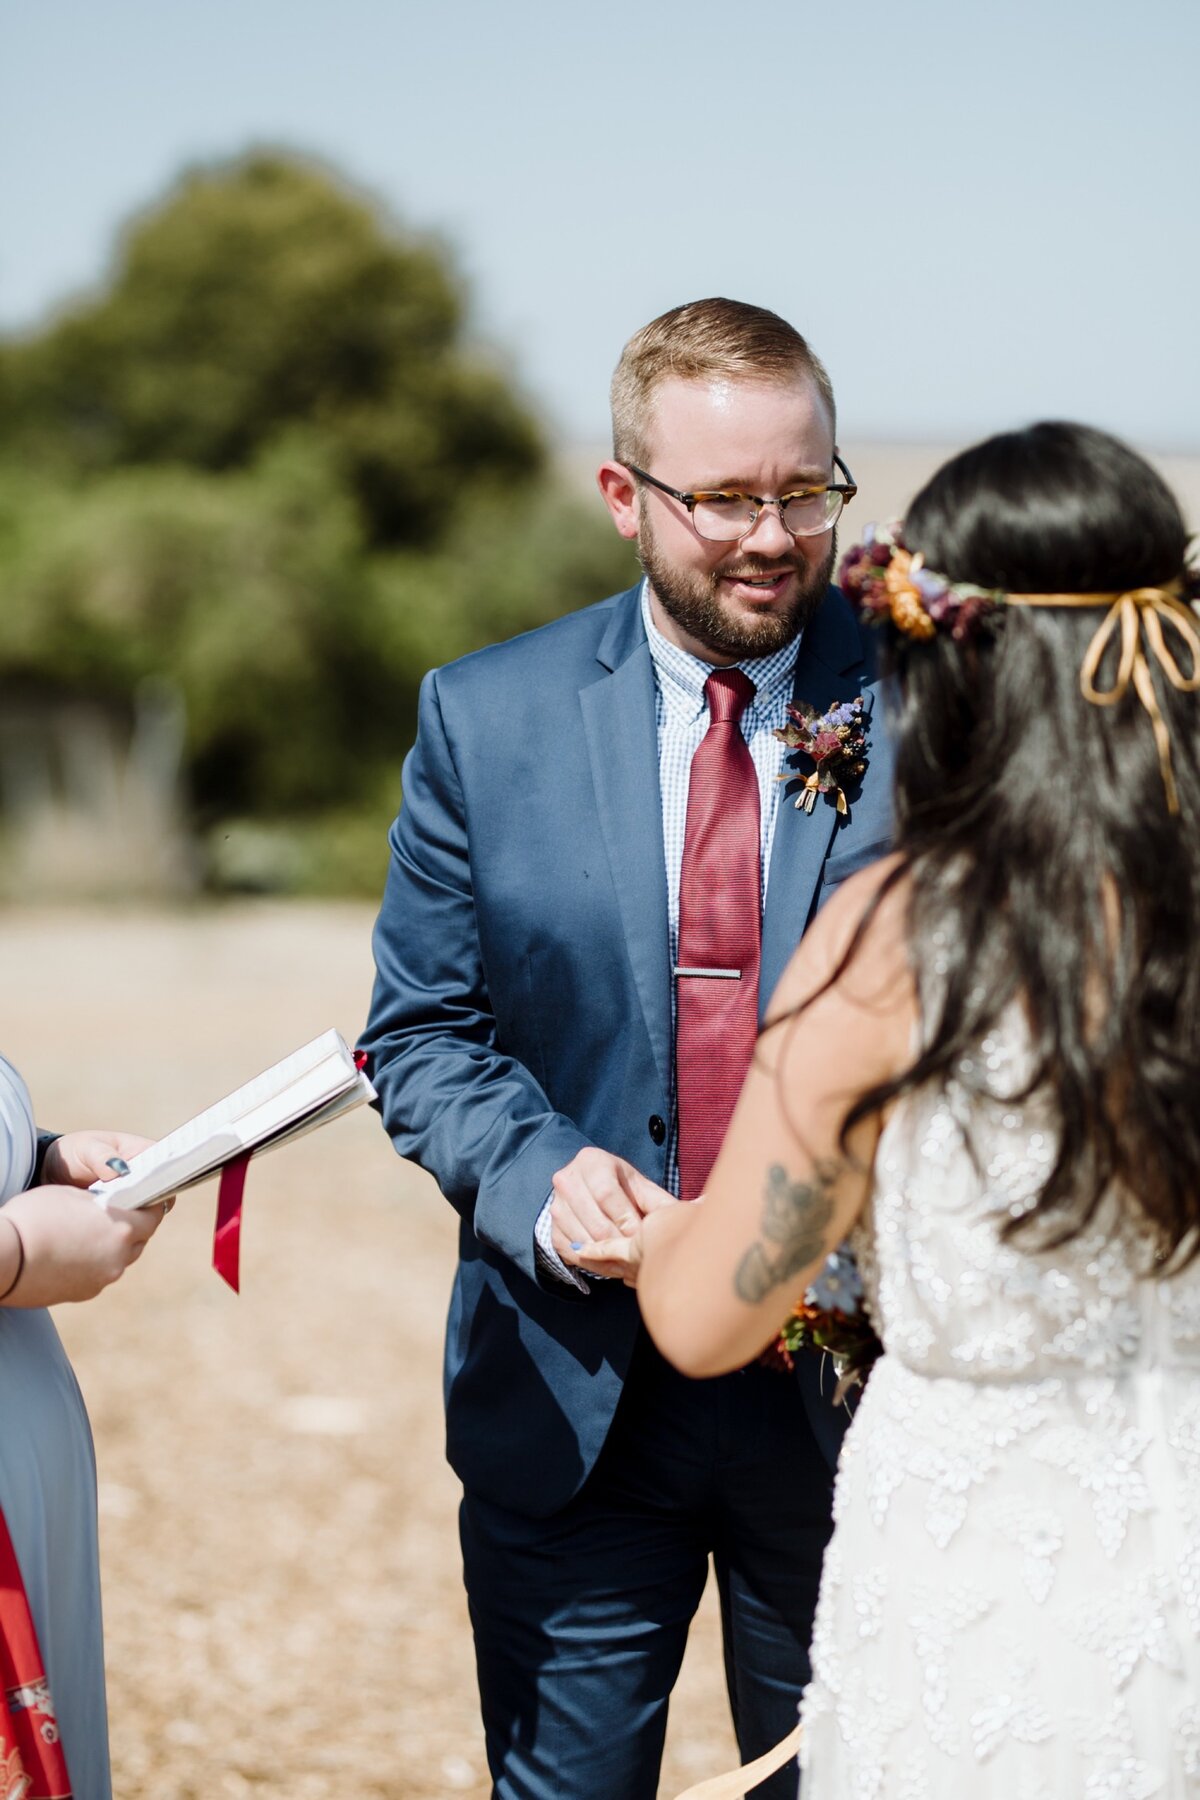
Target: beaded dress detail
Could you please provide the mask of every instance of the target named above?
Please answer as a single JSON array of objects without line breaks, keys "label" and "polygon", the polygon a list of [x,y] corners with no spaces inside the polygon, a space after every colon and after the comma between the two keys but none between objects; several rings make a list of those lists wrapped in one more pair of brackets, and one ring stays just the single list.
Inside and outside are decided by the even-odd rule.
[{"label": "beaded dress detail", "polygon": [[1017,1101],[1028,1069],[1024,1029],[1015,1009],[941,1091],[923,1091],[898,1103],[878,1143],[871,1200],[854,1239],[871,1311],[885,1347],[844,1442],[813,1646],[814,1679],[804,1698],[801,1800],[1195,1800],[1200,1796],[1200,1258],[1172,1278],[1155,1278],[1136,1222],[1107,1202],[1083,1234],[1055,1249],[1038,1250],[1035,1232],[1002,1241],[999,1226],[1030,1208],[1054,1160],[1054,1120],[1039,1097]]}]

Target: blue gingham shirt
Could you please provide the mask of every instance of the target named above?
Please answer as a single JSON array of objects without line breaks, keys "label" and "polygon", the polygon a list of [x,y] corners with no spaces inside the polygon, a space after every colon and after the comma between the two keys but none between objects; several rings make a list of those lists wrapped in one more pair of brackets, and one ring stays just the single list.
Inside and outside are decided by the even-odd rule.
[{"label": "blue gingham shirt", "polygon": [[[665,638],[652,619],[648,582],[642,581],[641,610],[654,669],[661,805],[668,895],[668,919],[671,965],[678,959],[679,902],[691,760],[710,723],[703,689],[713,667]],[[773,732],[785,725],[799,643],[798,637],[773,655],[737,663],[755,685],[755,695],[741,716],[740,727],[749,748],[759,782],[762,897],[765,904],[768,871],[777,815],[784,747]],[[558,1257],[552,1246],[549,1200],[538,1218],[535,1235],[540,1259],[553,1273],[586,1290],[586,1283]],[[676,1107],[673,1093],[664,1185],[678,1195],[679,1179]],[[675,988],[672,981],[672,1036],[674,1032]]]}]

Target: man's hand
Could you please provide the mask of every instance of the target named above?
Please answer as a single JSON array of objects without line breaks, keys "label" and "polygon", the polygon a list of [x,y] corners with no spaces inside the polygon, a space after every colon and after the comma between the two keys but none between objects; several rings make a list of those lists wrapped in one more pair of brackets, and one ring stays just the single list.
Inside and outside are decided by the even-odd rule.
[{"label": "man's hand", "polygon": [[[553,1177],[552,1242],[563,1263],[590,1273],[635,1284],[640,1255],[640,1222],[645,1215],[662,1207],[678,1204],[671,1194],[648,1179],[628,1161],[595,1147],[586,1147]],[[604,1249],[601,1256],[583,1254],[584,1245]]]},{"label": "man's hand", "polygon": [[113,1179],[116,1172],[107,1166],[110,1159],[128,1160],[151,1145],[152,1140],[129,1133],[98,1131],[78,1131],[61,1136],[48,1146],[42,1166],[42,1182],[48,1185],[65,1185],[86,1188],[96,1181]]}]

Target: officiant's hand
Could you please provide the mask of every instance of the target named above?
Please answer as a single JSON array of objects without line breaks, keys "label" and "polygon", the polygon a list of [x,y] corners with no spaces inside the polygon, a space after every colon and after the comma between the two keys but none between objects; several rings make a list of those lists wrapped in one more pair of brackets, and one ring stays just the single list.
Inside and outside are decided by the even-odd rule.
[{"label": "officiant's hand", "polygon": [[156,1205],[137,1210],[105,1210],[94,1198],[70,1186],[46,1185],[24,1191],[0,1207],[0,1292],[7,1288],[3,1305],[29,1308],[90,1299],[115,1280],[136,1260],[163,1216],[163,1208]]},{"label": "officiant's hand", "polygon": [[[557,1253],[567,1265],[633,1285],[640,1253],[636,1245],[641,1219],[652,1211],[677,1204],[674,1196],[650,1180],[626,1160],[593,1146],[584,1149],[553,1177],[552,1240]],[[605,1256],[590,1259],[581,1254],[581,1245],[604,1242]]]},{"label": "officiant's hand", "polygon": [[47,1148],[42,1166],[42,1182],[86,1188],[96,1181],[114,1179],[115,1171],[108,1166],[110,1159],[120,1159],[127,1162],[135,1155],[149,1147],[153,1140],[130,1133],[86,1130],[68,1133],[55,1139]]}]

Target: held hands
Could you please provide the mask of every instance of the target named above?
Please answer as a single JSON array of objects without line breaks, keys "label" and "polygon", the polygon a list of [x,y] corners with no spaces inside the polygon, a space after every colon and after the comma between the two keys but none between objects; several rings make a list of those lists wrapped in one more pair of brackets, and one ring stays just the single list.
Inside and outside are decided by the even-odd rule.
[{"label": "held hands", "polygon": [[553,1177],[552,1243],[565,1264],[591,1274],[622,1280],[627,1286],[635,1286],[641,1259],[641,1221],[652,1212],[679,1204],[671,1194],[648,1179],[628,1161],[595,1147],[586,1147]]}]

